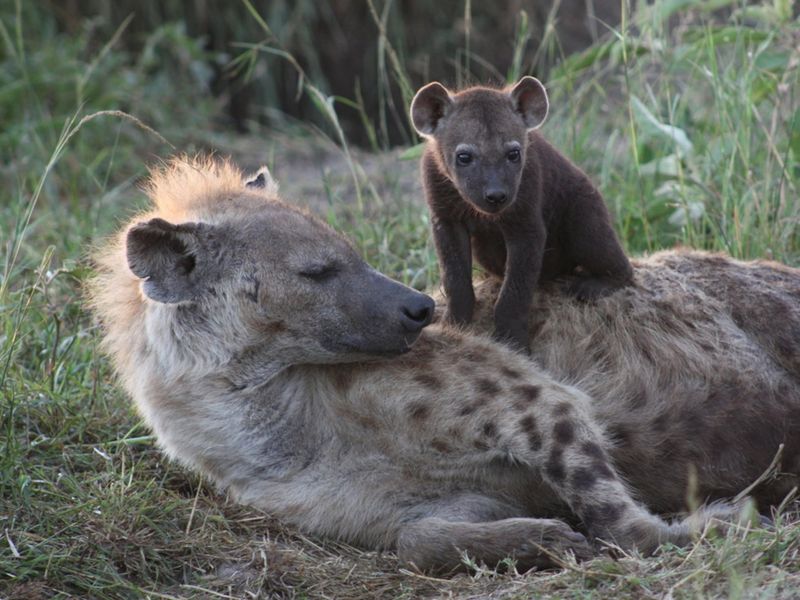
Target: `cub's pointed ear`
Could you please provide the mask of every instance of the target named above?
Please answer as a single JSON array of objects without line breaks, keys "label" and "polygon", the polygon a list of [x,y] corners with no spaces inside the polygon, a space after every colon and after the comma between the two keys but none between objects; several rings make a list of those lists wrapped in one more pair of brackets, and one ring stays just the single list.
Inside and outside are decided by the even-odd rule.
[{"label": "cub's pointed ear", "polygon": [[257,171],[256,175],[246,181],[244,185],[248,188],[261,189],[269,193],[277,193],[278,185],[276,181],[272,177],[267,167],[263,166]]},{"label": "cub's pointed ear", "polygon": [[206,263],[204,254],[208,252],[207,236],[210,226],[199,223],[188,223],[174,225],[160,218],[154,218],[149,221],[137,224],[128,231],[126,241],[126,254],[129,268],[138,277],[144,280],[143,291],[151,299],[166,303],[174,303],[197,299],[206,288],[211,277],[207,270],[198,266],[198,262]]},{"label": "cub's pointed ear", "polygon": [[446,88],[438,82],[432,82],[418,90],[412,101],[410,110],[412,122],[416,130],[422,136],[428,136],[433,135],[441,118],[445,116],[452,105],[452,100]]},{"label": "cub's pointed ear", "polygon": [[549,110],[549,103],[547,93],[542,83],[536,78],[529,76],[525,76],[516,84],[509,94],[515,109],[521,116],[526,126],[529,130],[536,129],[542,125],[546,118]]}]

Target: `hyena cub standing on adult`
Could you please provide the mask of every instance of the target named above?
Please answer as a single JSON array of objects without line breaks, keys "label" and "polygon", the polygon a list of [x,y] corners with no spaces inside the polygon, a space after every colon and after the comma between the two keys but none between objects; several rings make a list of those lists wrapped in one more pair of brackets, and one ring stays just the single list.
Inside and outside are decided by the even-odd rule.
[{"label": "hyena cub standing on adult", "polygon": [[633,271],[615,235],[603,198],[586,175],[535,132],[547,117],[549,102],[543,85],[534,77],[524,77],[509,91],[474,86],[454,95],[436,81],[419,89],[411,104],[411,117],[417,131],[429,140],[422,162],[423,183],[432,215],[434,237],[441,265],[443,285],[448,299],[447,320],[456,324],[470,323],[475,300],[471,277],[471,254],[491,274],[506,278],[495,307],[495,336],[519,348],[528,348],[528,318],[537,281],[573,273],[579,266],[584,276],[576,280],[571,289],[581,300],[592,300],[631,283]]}]

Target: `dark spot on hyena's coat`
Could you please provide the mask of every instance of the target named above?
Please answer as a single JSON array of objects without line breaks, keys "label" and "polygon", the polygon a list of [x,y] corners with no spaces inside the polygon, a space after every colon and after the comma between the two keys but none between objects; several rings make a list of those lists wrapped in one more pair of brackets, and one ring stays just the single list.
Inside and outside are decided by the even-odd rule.
[{"label": "dark spot on hyena's coat", "polygon": [[438,439],[434,439],[431,443],[431,447],[438,452],[445,454],[451,452],[451,448],[447,443],[442,440]]},{"label": "dark spot on hyena's coat", "polygon": [[473,375],[475,371],[475,367],[473,364],[466,362],[460,362],[457,367],[459,372],[463,375],[468,376]]},{"label": "dark spot on hyena's coat", "polygon": [[413,377],[415,381],[432,390],[436,390],[441,389],[442,383],[440,379],[431,374],[422,373],[424,374],[418,374]]},{"label": "dark spot on hyena's coat", "polygon": [[427,336],[423,335],[418,340],[413,347],[412,353],[413,358],[423,363],[425,363],[433,358],[435,354],[434,346],[430,339]]},{"label": "dark spot on hyena's coat", "polygon": [[514,369],[510,368],[504,365],[501,369],[501,373],[507,377],[514,379],[518,379],[521,377],[521,373]]},{"label": "dark spot on hyena's coat", "polygon": [[485,356],[480,352],[477,349],[471,348],[463,352],[462,356],[466,361],[473,362],[481,363],[485,361]]},{"label": "dark spot on hyena's coat", "polygon": [[553,430],[554,436],[557,443],[564,445],[570,444],[574,439],[574,427],[570,422],[563,420],[556,422]]},{"label": "dark spot on hyena's coat", "polygon": [[646,390],[640,390],[631,397],[629,401],[629,405],[632,410],[638,410],[643,408],[647,405],[648,397]]},{"label": "dark spot on hyena's coat", "polygon": [[561,448],[554,448],[551,452],[547,462],[545,465],[545,473],[554,482],[559,483],[563,481],[565,477],[565,471],[563,461],[563,452]]},{"label": "dark spot on hyena's coat", "polygon": [[570,413],[572,409],[572,405],[568,402],[559,402],[553,409],[552,413],[554,417],[564,416]]},{"label": "dark spot on hyena's coat", "polygon": [[541,393],[541,389],[539,386],[530,384],[526,384],[513,387],[513,392],[523,401],[529,404],[531,404],[537,400]]},{"label": "dark spot on hyena's coat", "polygon": [[352,371],[346,368],[334,367],[331,370],[331,379],[336,390],[340,392],[346,392],[351,387],[353,380],[353,376]]},{"label": "dark spot on hyena's coat", "polygon": [[355,420],[357,421],[360,426],[366,429],[378,429],[379,425],[377,420],[370,416],[359,414],[355,416]]},{"label": "dark spot on hyena's coat", "polygon": [[529,414],[520,419],[519,424],[522,430],[527,436],[529,448],[533,451],[537,451],[541,449],[542,445],[542,440],[536,426],[536,421],[534,415]]},{"label": "dark spot on hyena's coat", "polygon": [[609,428],[609,434],[615,442],[617,446],[624,447],[632,445],[634,434],[631,430],[621,425],[617,425]]},{"label": "dark spot on hyena's coat", "polygon": [[407,408],[408,414],[411,419],[416,421],[420,421],[425,419],[429,416],[430,412],[430,408],[425,404],[421,402],[417,402],[410,404]]},{"label": "dark spot on hyena's coat", "polygon": [[591,466],[595,475],[599,479],[615,479],[615,475],[613,471],[607,462],[598,460]]},{"label": "dark spot on hyena's coat", "polygon": [[652,427],[654,432],[661,433],[665,432],[668,428],[670,419],[669,415],[667,413],[663,413],[653,420]]},{"label": "dark spot on hyena's coat", "polygon": [[482,430],[483,435],[490,438],[494,438],[497,437],[497,428],[494,422],[488,421],[483,425]]},{"label": "dark spot on hyena's coat", "polygon": [[597,476],[592,469],[582,467],[574,470],[570,478],[571,485],[574,489],[583,491],[587,490],[593,486],[597,480]]},{"label": "dark spot on hyena's coat", "polygon": [[614,524],[621,518],[627,507],[623,504],[617,504],[610,502],[606,502],[595,505],[587,506],[582,512],[582,519],[586,527],[591,530],[598,529],[604,529]]},{"label": "dark spot on hyena's coat", "polygon": [[453,426],[448,428],[447,432],[447,436],[453,439],[459,439],[463,436],[463,431],[457,427]]},{"label": "dark spot on hyena's coat", "polygon": [[523,431],[529,433],[536,430],[536,421],[534,415],[529,414],[520,419],[519,423]]},{"label": "dark spot on hyena's coat", "polygon": [[479,450],[488,450],[489,447],[487,443],[482,440],[478,439],[473,442],[474,447]]},{"label": "dark spot on hyena's coat", "polygon": [[458,412],[458,416],[462,416],[463,417],[472,414],[479,408],[480,404],[479,402],[470,402],[461,407]]},{"label": "dark spot on hyena's coat", "polygon": [[712,344],[705,342],[700,341],[698,345],[703,351],[707,353],[711,353],[715,351],[716,349]]},{"label": "dark spot on hyena's coat", "polygon": [[581,444],[581,450],[584,455],[592,460],[591,468],[596,478],[601,479],[614,479],[615,475],[609,464],[609,460],[603,449],[595,442],[588,441]]},{"label": "dark spot on hyena's coat", "polygon": [[788,358],[794,358],[797,353],[798,338],[794,335],[788,336],[783,333],[778,333],[775,343],[778,352]]},{"label": "dark spot on hyena's coat", "polygon": [[591,441],[586,441],[581,445],[581,449],[584,455],[590,458],[606,460],[606,455],[604,451],[598,443]]},{"label": "dark spot on hyena's coat", "polygon": [[287,328],[285,323],[281,321],[270,321],[259,326],[259,331],[264,334],[269,336],[278,334],[286,330]]},{"label": "dark spot on hyena's coat", "polygon": [[487,378],[479,378],[475,382],[478,389],[482,394],[491,396],[495,396],[500,393],[501,389],[495,382]]}]

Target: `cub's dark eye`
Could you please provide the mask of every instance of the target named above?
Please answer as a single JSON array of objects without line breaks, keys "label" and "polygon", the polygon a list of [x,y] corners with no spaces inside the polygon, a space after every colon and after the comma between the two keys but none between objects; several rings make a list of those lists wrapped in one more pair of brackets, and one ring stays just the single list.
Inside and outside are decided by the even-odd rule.
[{"label": "cub's dark eye", "polygon": [[459,152],[456,156],[456,160],[458,165],[464,166],[468,165],[472,162],[473,158],[472,154],[468,152]]},{"label": "cub's dark eye", "polygon": [[304,267],[298,274],[302,277],[317,282],[322,282],[330,279],[338,273],[338,268],[336,264],[320,263],[315,263]]},{"label": "cub's dark eye", "polygon": [[515,163],[519,162],[521,157],[521,155],[520,150],[516,149],[512,150],[507,153],[507,158],[510,162]]}]

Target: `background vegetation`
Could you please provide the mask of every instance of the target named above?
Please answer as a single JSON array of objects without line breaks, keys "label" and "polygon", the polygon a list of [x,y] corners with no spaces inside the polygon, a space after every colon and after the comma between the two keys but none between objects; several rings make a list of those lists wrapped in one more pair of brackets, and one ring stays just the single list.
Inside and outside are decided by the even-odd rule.
[{"label": "background vegetation", "polygon": [[310,205],[351,236],[373,266],[422,289],[435,285],[438,275],[416,177],[417,144],[404,111],[415,88],[434,77],[456,86],[475,81],[512,81],[529,72],[545,79],[555,108],[543,133],[592,175],[605,195],[628,250],[639,254],[683,243],[748,258],[767,257],[800,266],[798,179],[800,163],[800,22],[790,0],[747,5],[736,1],[661,0],[636,4],[576,3],[603,19],[591,19],[567,2],[513,2],[506,6],[457,0],[422,3],[361,0],[234,2],[4,1],[0,3],[0,572],[0,597],[317,597],[415,597],[429,595],[525,597],[535,592],[563,597],[792,597],[800,587],[800,538],[791,503],[772,530],[707,537],[693,550],[668,549],[656,558],[603,558],[556,573],[513,578],[479,568],[476,575],[442,582],[399,572],[393,558],[304,538],[258,513],[231,504],[199,479],[165,462],[114,383],[106,361],[97,351],[97,331],[82,306],[79,289],[88,272],[87,248],[143,202],[136,186],[148,163],[176,151],[222,150],[249,167],[268,162],[290,198]]}]

